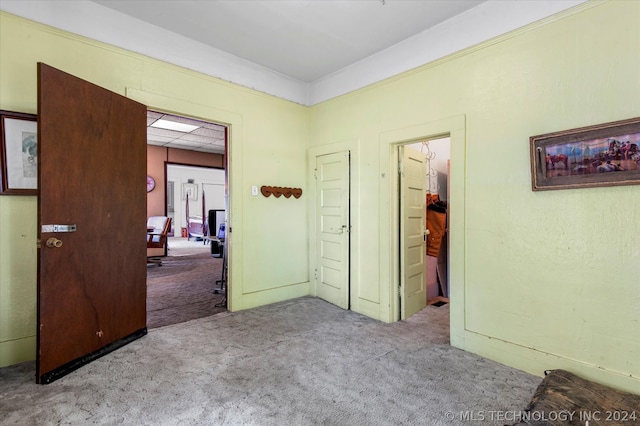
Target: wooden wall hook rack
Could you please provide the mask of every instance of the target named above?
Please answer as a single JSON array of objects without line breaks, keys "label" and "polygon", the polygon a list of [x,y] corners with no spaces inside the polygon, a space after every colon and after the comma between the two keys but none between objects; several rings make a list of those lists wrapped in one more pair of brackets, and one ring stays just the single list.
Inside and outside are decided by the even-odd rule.
[{"label": "wooden wall hook rack", "polygon": [[261,186],[261,192],[263,196],[268,197],[272,195],[277,198],[283,195],[285,198],[289,198],[292,196],[299,199],[302,194],[302,189],[300,188],[279,187],[273,186]]}]

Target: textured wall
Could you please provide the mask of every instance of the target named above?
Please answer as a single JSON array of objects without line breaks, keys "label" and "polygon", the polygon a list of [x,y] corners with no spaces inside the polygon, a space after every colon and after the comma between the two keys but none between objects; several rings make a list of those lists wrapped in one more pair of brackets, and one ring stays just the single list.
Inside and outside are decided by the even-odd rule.
[{"label": "textured wall", "polygon": [[[374,207],[358,218],[358,232],[368,239],[355,266],[361,283],[378,286],[380,318],[387,316],[388,270],[393,268],[395,252],[391,254],[379,221],[387,211],[388,176],[395,171],[380,146],[389,133],[456,116],[464,117],[464,137],[452,140],[452,198],[451,212],[457,219],[452,234],[452,342],[459,346],[540,375],[545,368],[565,367],[601,381],[637,391],[640,378],[640,250],[640,186],[537,192],[531,192],[529,136],[640,116],[640,28],[640,2],[615,1],[602,3],[590,2],[571,12],[464,52],[312,108],[312,145],[316,147],[346,140],[359,140],[361,149],[358,161],[361,204]],[[371,269],[370,262],[382,251],[381,264]]]}]

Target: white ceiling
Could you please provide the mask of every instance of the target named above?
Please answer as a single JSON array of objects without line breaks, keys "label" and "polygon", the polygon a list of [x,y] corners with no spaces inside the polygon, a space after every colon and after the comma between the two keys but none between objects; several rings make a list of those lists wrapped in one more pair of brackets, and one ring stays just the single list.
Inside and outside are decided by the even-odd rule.
[{"label": "white ceiling", "polygon": [[485,1],[483,0],[412,0],[358,0],[354,1],[336,0],[265,0],[217,1],[167,0],[151,2],[147,0],[92,0],[96,3],[260,65],[306,83],[311,83],[408,38],[427,30]]},{"label": "white ceiling", "polygon": [[581,4],[587,0],[397,0],[326,0],[0,0],[0,10],[67,31],[301,104],[309,106],[358,89],[465,49]]}]

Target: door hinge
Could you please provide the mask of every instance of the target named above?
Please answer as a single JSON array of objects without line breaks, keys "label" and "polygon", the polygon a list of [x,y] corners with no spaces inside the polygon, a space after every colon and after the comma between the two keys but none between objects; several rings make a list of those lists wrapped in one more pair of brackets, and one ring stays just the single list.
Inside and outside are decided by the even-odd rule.
[{"label": "door hinge", "polygon": [[317,282],[318,276],[318,270],[316,269],[314,269],[314,278]]},{"label": "door hinge", "polygon": [[41,248],[41,240],[39,239],[37,239],[36,244],[36,248],[39,248],[37,249]]},{"label": "door hinge", "polygon": [[402,289],[400,285],[398,288],[398,296],[401,297],[402,297]]},{"label": "door hinge", "polygon": [[317,169],[314,169],[314,177],[316,180],[318,176],[317,175]]}]

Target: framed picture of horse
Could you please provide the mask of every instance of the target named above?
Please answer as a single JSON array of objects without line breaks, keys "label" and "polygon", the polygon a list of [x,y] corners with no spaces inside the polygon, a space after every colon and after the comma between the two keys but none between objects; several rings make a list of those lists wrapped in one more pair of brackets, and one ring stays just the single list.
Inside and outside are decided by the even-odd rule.
[{"label": "framed picture of horse", "polygon": [[533,191],[608,186],[631,185],[640,184],[640,117],[540,135],[530,137],[532,187]]}]

